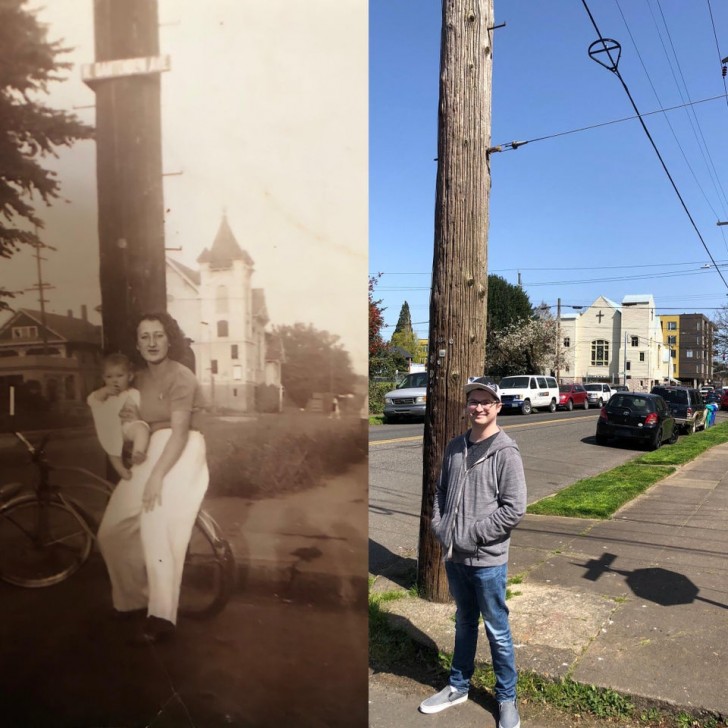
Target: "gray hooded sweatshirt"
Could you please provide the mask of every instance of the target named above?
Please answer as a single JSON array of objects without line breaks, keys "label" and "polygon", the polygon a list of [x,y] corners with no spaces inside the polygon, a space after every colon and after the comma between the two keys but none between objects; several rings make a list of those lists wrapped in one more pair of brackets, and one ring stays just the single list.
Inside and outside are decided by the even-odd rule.
[{"label": "gray hooded sweatshirt", "polygon": [[526,507],[526,484],[521,456],[516,443],[500,429],[494,438],[486,454],[468,469],[466,461],[468,432],[451,440],[446,448],[433,506],[432,528],[445,550],[447,559],[473,566],[496,566],[507,563],[511,530],[522,520]]}]

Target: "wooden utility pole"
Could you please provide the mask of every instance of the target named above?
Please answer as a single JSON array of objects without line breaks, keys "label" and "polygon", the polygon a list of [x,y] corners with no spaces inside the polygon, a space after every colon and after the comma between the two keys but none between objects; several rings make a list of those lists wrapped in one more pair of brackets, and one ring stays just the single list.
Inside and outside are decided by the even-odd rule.
[{"label": "wooden utility pole", "polygon": [[488,154],[491,126],[491,104],[493,0],[442,0],[442,14],[438,148],[433,271],[430,312],[428,368],[429,384],[424,436],[423,482],[418,565],[418,586],[423,597],[437,601],[447,601],[448,591],[440,547],[430,528],[433,501],[445,446],[449,440],[465,430],[463,387],[469,376],[480,376],[484,373],[487,302],[487,247],[490,176]]},{"label": "wooden utility pole", "polygon": [[98,223],[104,348],[108,351],[134,352],[134,325],[141,312],[166,310],[163,180],[162,173],[160,73],[169,69],[169,58],[159,56],[157,0],[94,0],[94,18],[96,62],[82,67],[83,80],[96,92],[96,116]]}]

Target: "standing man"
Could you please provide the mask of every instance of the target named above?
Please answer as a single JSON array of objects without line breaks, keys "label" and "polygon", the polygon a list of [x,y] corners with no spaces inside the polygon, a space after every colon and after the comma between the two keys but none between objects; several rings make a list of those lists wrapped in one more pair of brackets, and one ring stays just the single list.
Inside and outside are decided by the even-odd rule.
[{"label": "standing man", "polygon": [[471,427],[466,433],[451,440],[447,445],[433,508],[432,528],[443,547],[449,588],[457,607],[454,653],[448,686],[420,704],[422,713],[435,713],[467,700],[475,660],[480,614],[484,620],[495,676],[495,697],[499,704],[499,728],[520,728],[520,719],[516,704],[517,675],[506,601],[507,566],[511,531],[524,516],[526,505],[526,485],[521,457],[516,443],[498,427],[496,419],[502,405],[496,389],[482,377],[465,385],[466,413]]}]

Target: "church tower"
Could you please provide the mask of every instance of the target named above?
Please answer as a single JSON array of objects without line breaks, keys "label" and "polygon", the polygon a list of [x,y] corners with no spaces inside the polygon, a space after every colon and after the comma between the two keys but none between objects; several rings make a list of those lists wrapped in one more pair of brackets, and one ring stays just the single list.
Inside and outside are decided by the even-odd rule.
[{"label": "church tower", "polygon": [[204,347],[208,360],[202,362],[201,379],[208,387],[208,394],[215,404],[228,402],[237,409],[253,410],[255,406],[256,342],[254,336],[252,277],[255,265],[249,254],[240,247],[224,214],[211,248],[206,248],[197,259],[200,271],[200,309],[207,333],[209,345]]}]

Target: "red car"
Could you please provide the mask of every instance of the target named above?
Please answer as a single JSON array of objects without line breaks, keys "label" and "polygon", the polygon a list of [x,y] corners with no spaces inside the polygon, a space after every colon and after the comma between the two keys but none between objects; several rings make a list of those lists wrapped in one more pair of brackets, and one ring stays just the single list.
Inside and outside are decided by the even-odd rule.
[{"label": "red car", "polygon": [[720,408],[728,411],[728,389],[723,389],[720,399]]},{"label": "red car", "polygon": [[570,412],[576,405],[585,409],[589,409],[588,393],[582,384],[566,384],[559,386],[559,400],[557,406],[560,408],[564,408]]}]

